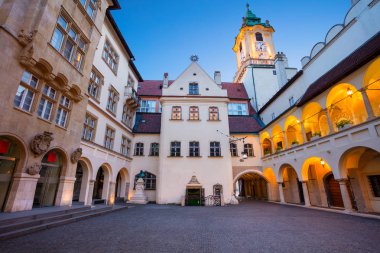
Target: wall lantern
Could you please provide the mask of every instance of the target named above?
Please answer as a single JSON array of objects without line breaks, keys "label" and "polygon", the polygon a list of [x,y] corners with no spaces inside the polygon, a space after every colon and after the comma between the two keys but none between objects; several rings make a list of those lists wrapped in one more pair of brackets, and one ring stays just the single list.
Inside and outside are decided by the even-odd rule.
[{"label": "wall lantern", "polygon": [[247,153],[243,152],[242,153],[242,157],[243,159],[247,159],[248,158]]},{"label": "wall lantern", "polygon": [[347,88],[347,95],[351,97],[352,97],[353,93],[353,91],[349,88]]},{"label": "wall lantern", "polygon": [[324,168],[325,162],[322,158],[320,161],[320,163]]}]

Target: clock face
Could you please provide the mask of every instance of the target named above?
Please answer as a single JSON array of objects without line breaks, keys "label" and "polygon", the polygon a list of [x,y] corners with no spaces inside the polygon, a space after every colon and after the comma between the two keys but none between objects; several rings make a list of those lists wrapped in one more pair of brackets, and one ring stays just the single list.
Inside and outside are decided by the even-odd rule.
[{"label": "clock face", "polygon": [[256,42],[256,51],[261,52],[266,52],[267,50],[267,48],[265,42]]}]

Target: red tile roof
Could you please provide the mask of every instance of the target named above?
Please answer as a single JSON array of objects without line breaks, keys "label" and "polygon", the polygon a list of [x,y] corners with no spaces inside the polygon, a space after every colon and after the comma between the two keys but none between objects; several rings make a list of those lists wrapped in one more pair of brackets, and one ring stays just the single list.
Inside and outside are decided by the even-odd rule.
[{"label": "red tile roof", "polygon": [[229,123],[230,133],[258,133],[262,128],[259,124],[257,120],[252,116],[229,116]]},{"label": "red tile roof", "polygon": [[313,98],[317,96],[334,85],[341,80],[370,61],[376,57],[380,55],[380,32],[375,35],[360,47],[351,54],[344,59],[313,83],[309,87],[300,101],[296,106],[301,106]]},{"label": "red tile roof", "polygon": [[[139,96],[162,96],[162,87],[163,81],[161,80],[145,80],[147,81],[139,82],[139,86],[137,92]],[[231,99],[249,99],[247,93],[243,84],[241,83],[231,83],[223,82],[222,85],[222,89],[228,90],[227,91],[228,97]],[[169,82],[169,86],[175,81],[171,80]]]},{"label": "red tile roof", "polygon": [[227,90],[228,98],[233,99],[249,99],[248,95],[244,86],[242,83],[232,83],[222,82],[222,89],[223,89]]},{"label": "red tile roof", "polygon": [[136,112],[136,119],[135,124],[133,130],[134,133],[158,134],[160,133],[161,125],[161,113],[142,113],[138,112],[137,114]]}]

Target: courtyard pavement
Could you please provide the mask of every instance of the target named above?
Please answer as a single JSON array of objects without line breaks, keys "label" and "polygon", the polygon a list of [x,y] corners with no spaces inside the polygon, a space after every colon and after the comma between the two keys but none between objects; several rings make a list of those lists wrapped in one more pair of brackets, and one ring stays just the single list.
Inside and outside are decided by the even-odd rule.
[{"label": "courtyard pavement", "polygon": [[154,205],[139,206],[71,224],[0,242],[0,252],[26,252],[30,253],[61,252],[189,252],[317,252],[380,252],[380,220],[351,216],[347,215],[263,202],[252,202],[243,202],[237,206],[215,207],[189,207]]}]

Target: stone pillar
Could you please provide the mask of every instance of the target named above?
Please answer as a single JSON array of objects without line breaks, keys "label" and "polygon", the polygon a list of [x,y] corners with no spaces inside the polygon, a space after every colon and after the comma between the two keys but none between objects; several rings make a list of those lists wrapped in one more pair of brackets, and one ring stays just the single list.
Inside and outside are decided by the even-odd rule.
[{"label": "stone pillar", "polygon": [[115,199],[115,192],[116,182],[112,182],[112,180],[109,184],[109,191],[107,203],[109,205],[114,205]]},{"label": "stone pillar", "polygon": [[13,177],[13,179],[7,200],[4,210],[6,212],[11,212],[31,210],[33,206],[33,202],[36,188],[37,182],[40,176],[39,174],[34,175],[30,175],[26,173],[16,173]]},{"label": "stone pillar", "polygon": [[55,205],[58,206],[67,206],[72,204],[73,191],[74,189],[75,177],[69,177],[63,176],[59,178],[61,179],[60,180],[58,188],[56,195]]},{"label": "stone pillar", "polygon": [[305,205],[306,207],[310,207],[311,206],[309,194],[307,183],[307,181],[302,181],[303,195],[304,195]]},{"label": "stone pillar", "polygon": [[88,194],[87,199],[85,204],[88,205],[92,205],[93,196],[94,186],[95,180],[91,180],[89,181]]},{"label": "stone pillar", "polygon": [[284,194],[282,184],[282,182],[278,182],[279,192],[280,197],[280,201],[281,203],[285,203]]},{"label": "stone pillar", "polygon": [[352,212],[354,211],[352,205],[350,197],[347,186],[347,179],[341,179],[337,180],[339,183],[340,188],[342,197],[344,203],[344,207],[346,212]]},{"label": "stone pillar", "polygon": [[368,116],[367,120],[370,120],[374,118],[374,114],[369,100],[368,96],[366,92],[366,90],[362,90],[361,92],[365,106]]},{"label": "stone pillar", "polygon": [[286,131],[283,132],[284,136],[284,146],[286,147],[283,147],[283,150],[290,148],[288,147],[287,138]]},{"label": "stone pillar", "polygon": [[306,143],[307,141],[307,140],[306,134],[303,122],[300,122],[302,135],[303,139],[303,143]]},{"label": "stone pillar", "polygon": [[331,134],[335,132],[334,129],[333,125],[330,118],[327,108],[323,109],[325,112],[328,123],[329,129],[329,131],[330,129],[329,134]]},{"label": "stone pillar", "polygon": [[274,154],[275,153],[275,149],[274,145],[273,140],[270,140],[271,146],[271,154]]}]

